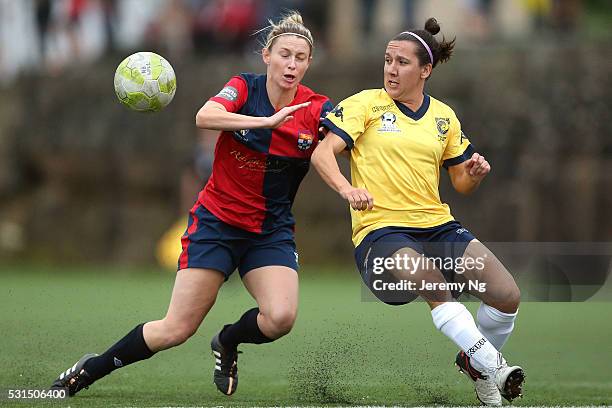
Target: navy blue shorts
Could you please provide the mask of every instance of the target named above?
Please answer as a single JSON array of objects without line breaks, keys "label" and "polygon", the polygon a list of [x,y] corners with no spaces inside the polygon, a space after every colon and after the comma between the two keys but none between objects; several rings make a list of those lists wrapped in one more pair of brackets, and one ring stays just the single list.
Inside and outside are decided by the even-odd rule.
[{"label": "navy blue shorts", "polygon": [[[355,259],[358,269],[365,284],[378,299],[390,305],[400,305],[408,303],[416,298],[415,294],[411,292],[392,290],[376,290],[373,286],[374,281],[381,279],[390,282],[398,282],[387,270],[379,274],[374,273],[376,265],[379,273],[383,269],[377,260],[389,258],[399,250],[408,247],[413,249],[418,253],[432,259],[440,258],[439,268],[447,282],[455,282],[455,269],[443,267],[451,263],[441,261],[451,259],[455,263],[456,259],[462,257],[469,242],[476,238],[457,221],[451,221],[439,226],[426,228],[390,227],[380,228],[369,233],[355,249]],[[453,297],[458,297],[461,293],[453,292]]]},{"label": "navy blue shorts", "polygon": [[251,232],[228,224],[220,220],[200,204],[191,209],[187,230],[181,239],[183,250],[179,258],[178,269],[195,268],[203,268],[217,270],[224,273],[226,281],[237,267],[241,278],[252,269],[267,266],[285,266],[298,271],[297,255],[293,229],[289,227],[281,228],[271,232],[262,234]]}]

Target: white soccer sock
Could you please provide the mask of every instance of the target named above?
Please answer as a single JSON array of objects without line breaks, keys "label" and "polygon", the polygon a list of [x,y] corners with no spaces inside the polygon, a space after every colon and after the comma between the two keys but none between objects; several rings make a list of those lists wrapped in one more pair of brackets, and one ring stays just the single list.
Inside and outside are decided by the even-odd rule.
[{"label": "white soccer sock", "polygon": [[481,303],[477,313],[478,328],[495,348],[500,350],[506,342],[513,330],[514,326],[514,322],[519,311],[511,314],[502,312],[488,305]]},{"label": "white soccer sock", "polygon": [[489,372],[500,365],[502,359],[501,355],[497,350],[485,337],[478,329],[471,314],[462,303],[455,302],[446,302],[436,307],[431,311],[434,324],[438,329],[448,337],[468,355],[473,367],[482,372]]}]

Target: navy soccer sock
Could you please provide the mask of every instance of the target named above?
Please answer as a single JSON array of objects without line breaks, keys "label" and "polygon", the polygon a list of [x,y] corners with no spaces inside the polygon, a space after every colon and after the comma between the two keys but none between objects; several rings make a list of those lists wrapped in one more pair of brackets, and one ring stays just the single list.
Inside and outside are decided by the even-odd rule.
[{"label": "navy soccer sock", "polygon": [[244,313],[238,321],[233,324],[225,325],[218,338],[223,346],[231,349],[236,348],[238,344],[243,343],[259,344],[272,342],[275,339],[270,339],[262,333],[257,323],[257,317],[259,313],[259,308],[253,308]]},{"label": "navy soccer sock", "polygon": [[97,380],[107,375],[116,369],[120,368],[138,361],[147,359],[156,354],[150,350],[146,344],[143,335],[144,323],[137,326],[104,353],[87,361],[83,367],[93,380]]}]

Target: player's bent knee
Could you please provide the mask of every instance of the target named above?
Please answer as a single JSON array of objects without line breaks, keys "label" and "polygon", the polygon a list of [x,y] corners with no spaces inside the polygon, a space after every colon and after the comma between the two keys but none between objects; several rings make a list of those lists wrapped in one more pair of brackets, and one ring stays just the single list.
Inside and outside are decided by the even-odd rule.
[{"label": "player's bent knee", "polygon": [[514,309],[513,312],[514,312],[519,309],[518,308],[520,303],[521,295],[520,289],[515,285],[511,292],[509,296],[509,305]]},{"label": "player's bent knee", "polygon": [[180,324],[168,324],[165,326],[164,341],[168,347],[173,347],[182,344],[188,340],[197,330],[197,326],[189,324],[182,323]]},{"label": "player's bent knee", "polygon": [[510,287],[506,288],[500,296],[492,302],[491,306],[492,306],[501,311],[507,313],[515,313],[518,309],[520,302],[521,294],[520,289],[514,284]]},{"label": "player's bent knee", "polygon": [[271,331],[268,335],[274,338],[278,338],[287,334],[290,332],[295,322],[297,316],[297,312],[293,310],[287,309],[279,309],[273,310],[271,312],[263,316],[266,318],[268,325],[268,331]]}]

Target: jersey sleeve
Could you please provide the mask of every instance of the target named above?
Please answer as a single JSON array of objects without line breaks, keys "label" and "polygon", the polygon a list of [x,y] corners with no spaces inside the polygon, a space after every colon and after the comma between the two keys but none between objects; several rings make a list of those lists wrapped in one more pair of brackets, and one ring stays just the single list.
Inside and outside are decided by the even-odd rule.
[{"label": "jersey sleeve", "polygon": [[[334,107],[332,103],[328,98],[322,105],[321,108],[319,115],[319,120],[318,129],[324,126],[323,122],[328,114],[333,108]],[[324,133],[320,132],[319,133],[319,138],[321,141],[324,137]]]},{"label": "jersey sleeve", "polygon": [[449,139],[442,157],[442,164],[444,168],[448,169],[448,167],[456,165],[470,159],[475,150],[467,137],[461,129],[461,125],[458,119],[454,116],[449,131]]},{"label": "jersey sleeve", "polygon": [[230,79],[219,93],[208,100],[217,102],[223,105],[228,112],[237,112],[246,102],[248,95],[248,90],[246,82],[241,76],[235,76]]},{"label": "jersey sleeve", "polygon": [[364,133],[366,127],[367,117],[367,107],[364,100],[360,97],[359,93],[344,100],[330,111],[322,122],[322,125],[343,139],[346,144],[348,149],[352,149],[356,140]]}]

